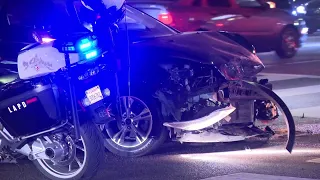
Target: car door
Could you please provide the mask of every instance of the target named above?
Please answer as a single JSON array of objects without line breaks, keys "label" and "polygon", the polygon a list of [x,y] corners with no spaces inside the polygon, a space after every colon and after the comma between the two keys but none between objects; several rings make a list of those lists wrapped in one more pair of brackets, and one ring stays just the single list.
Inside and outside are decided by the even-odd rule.
[{"label": "car door", "polygon": [[269,13],[269,9],[266,9],[264,5],[257,0],[233,0],[235,4],[234,6],[234,10],[233,12],[242,16],[239,20],[234,22],[236,31],[241,32],[245,34],[250,34],[254,33],[255,34],[259,33],[263,34],[267,33],[271,33],[275,22],[272,17],[272,14]]},{"label": "car door", "polygon": [[181,1],[178,3],[174,4],[168,8],[169,13],[171,13],[174,22],[173,27],[183,32],[188,31],[192,31],[199,30],[201,25],[205,23],[206,21],[210,19],[210,17],[208,13],[204,11],[204,1],[206,0],[184,0],[186,1]]},{"label": "car door", "polygon": [[206,14],[209,16],[207,21],[201,26],[202,29],[211,30],[216,30],[227,31],[230,29],[229,24],[229,20],[230,18],[234,18],[236,16],[233,11],[232,7],[233,5],[230,0],[205,0],[205,8],[202,10],[206,12]]},{"label": "car door", "polygon": [[228,27],[230,31],[237,33],[245,37],[254,45],[260,50],[260,46],[269,42],[274,42],[276,37],[278,26],[281,26],[282,20],[284,13],[283,11],[276,9],[271,9],[265,6],[258,0],[232,0],[234,4],[233,11],[237,16],[231,20],[229,20],[229,25]]}]

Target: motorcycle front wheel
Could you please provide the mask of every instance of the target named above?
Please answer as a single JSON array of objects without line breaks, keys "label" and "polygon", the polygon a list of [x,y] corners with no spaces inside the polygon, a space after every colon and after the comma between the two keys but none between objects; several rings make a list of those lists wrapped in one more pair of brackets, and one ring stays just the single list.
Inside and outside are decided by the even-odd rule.
[{"label": "motorcycle front wheel", "polygon": [[[88,180],[93,178],[96,174],[99,168],[104,162],[104,152],[103,141],[98,131],[96,126],[91,122],[86,122],[81,125],[80,130],[81,139],[76,141],[72,137],[71,133],[60,133],[50,137],[50,140],[47,136],[44,140],[48,140],[52,145],[47,146],[53,148],[47,148],[46,153],[50,158],[50,160],[46,159],[38,159],[33,161],[37,169],[43,174],[47,177],[53,180],[73,180],[84,179]],[[56,140],[56,136],[60,136],[63,138],[57,138],[60,140]],[[60,148],[63,151],[59,151]]]}]

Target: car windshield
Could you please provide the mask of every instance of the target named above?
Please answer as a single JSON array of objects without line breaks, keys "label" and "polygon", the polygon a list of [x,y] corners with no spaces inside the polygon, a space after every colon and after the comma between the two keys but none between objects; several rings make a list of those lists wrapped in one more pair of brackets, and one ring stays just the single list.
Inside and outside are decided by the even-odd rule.
[{"label": "car windshield", "polygon": [[119,24],[119,26],[120,30],[124,30],[128,29],[129,33],[141,37],[153,37],[166,36],[176,34],[179,32],[165,25],[159,21],[148,15],[130,6],[127,6],[126,18],[123,19]]}]

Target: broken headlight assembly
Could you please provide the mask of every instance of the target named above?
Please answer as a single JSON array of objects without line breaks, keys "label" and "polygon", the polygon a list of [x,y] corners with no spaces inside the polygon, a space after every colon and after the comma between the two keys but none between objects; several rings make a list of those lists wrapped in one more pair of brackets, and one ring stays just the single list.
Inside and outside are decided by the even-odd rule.
[{"label": "broken headlight assembly", "polygon": [[220,66],[220,70],[221,72],[227,80],[240,80],[249,78],[253,77],[263,70],[264,66],[260,59],[254,55],[251,55],[255,57],[241,57],[237,59],[229,61],[229,62]]}]

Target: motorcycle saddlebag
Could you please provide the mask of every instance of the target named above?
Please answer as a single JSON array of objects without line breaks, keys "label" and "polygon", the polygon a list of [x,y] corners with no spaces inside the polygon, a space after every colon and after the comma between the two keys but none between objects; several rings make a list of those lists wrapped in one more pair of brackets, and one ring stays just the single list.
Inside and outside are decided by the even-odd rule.
[{"label": "motorcycle saddlebag", "polygon": [[36,86],[28,84],[22,81],[17,83],[13,84],[1,89],[0,96],[0,121],[9,133],[14,137],[18,137],[30,135],[49,129],[60,124],[62,119],[62,114],[59,104],[59,96],[58,89],[52,85]]}]

